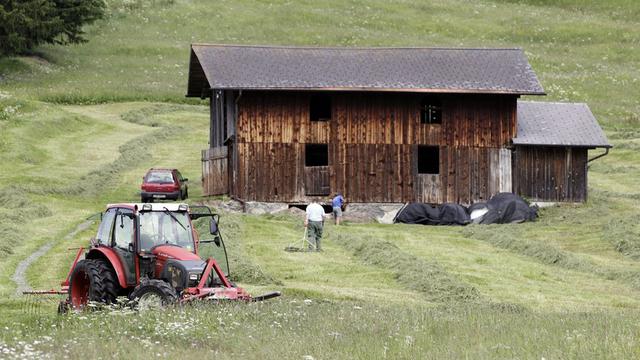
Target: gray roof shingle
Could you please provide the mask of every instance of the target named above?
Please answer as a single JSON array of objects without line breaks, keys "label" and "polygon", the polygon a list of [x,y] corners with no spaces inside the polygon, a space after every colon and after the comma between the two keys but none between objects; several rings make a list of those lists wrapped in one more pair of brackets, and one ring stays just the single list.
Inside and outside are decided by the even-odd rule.
[{"label": "gray roof shingle", "polygon": [[514,145],[570,146],[575,147],[611,147],[603,131],[587,105],[583,103],[528,102],[524,101],[518,101],[517,108],[517,137],[513,139]]},{"label": "gray roof shingle", "polygon": [[200,96],[209,88],[223,89],[343,90],[462,92],[473,93],[498,93],[543,95],[544,92],[522,49],[409,48],[334,48],[266,46],[208,45],[193,44],[187,96]]}]

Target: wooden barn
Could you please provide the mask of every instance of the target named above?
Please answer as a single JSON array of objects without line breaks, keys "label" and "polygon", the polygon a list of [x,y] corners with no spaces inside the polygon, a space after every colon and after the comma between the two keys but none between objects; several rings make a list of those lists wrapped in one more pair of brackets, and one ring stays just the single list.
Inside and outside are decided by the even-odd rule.
[{"label": "wooden barn", "polygon": [[432,203],[454,202],[465,204],[486,200],[498,192],[514,192],[539,201],[584,201],[587,194],[587,150],[599,147],[610,148],[606,138],[586,105],[517,101],[521,95],[545,95],[543,90],[521,49],[385,48],[328,48],[210,45],[194,45],[191,51],[187,97],[210,98],[210,146],[202,152],[204,194],[210,195],[226,194],[237,200],[304,204],[315,198],[324,201],[332,194],[340,192],[352,202],[399,203],[413,201]]}]

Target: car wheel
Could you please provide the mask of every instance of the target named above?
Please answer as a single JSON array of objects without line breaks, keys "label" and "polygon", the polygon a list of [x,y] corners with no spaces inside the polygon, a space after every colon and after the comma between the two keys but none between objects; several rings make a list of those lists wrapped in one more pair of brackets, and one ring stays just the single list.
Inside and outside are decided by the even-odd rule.
[{"label": "car wheel", "polygon": [[189,198],[188,197],[188,188],[185,188],[184,200],[185,199]]}]

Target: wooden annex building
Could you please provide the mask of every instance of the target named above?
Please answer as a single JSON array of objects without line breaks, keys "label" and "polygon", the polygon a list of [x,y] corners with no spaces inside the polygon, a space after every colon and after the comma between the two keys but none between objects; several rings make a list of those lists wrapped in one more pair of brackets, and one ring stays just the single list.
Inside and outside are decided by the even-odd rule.
[{"label": "wooden annex building", "polygon": [[210,140],[208,149],[202,151],[204,195],[226,194],[241,201],[280,202],[303,205],[314,198],[325,202],[330,194],[340,192],[352,202],[379,202],[386,203],[417,202],[436,203],[453,202],[465,204],[486,200],[498,192],[513,192],[537,201],[584,201],[587,196],[587,149],[611,147],[587,105],[518,101],[521,95],[544,95],[544,91],[521,49],[373,48],[329,48],[211,45],[194,45],[191,52],[187,97],[210,98]]}]

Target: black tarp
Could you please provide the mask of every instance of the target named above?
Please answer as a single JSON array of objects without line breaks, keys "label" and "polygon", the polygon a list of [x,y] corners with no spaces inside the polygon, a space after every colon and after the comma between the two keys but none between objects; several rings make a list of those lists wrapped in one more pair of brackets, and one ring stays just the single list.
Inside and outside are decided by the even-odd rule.
[{"label": "black tarp", "polygon": [[437,207],[434,207],[428,204],[418,203],[408,203],[397,215],[394,222],[401,223],[431,225],[466,225],[471,221],[466,209],[460,205],[451,203],[447,203]]},{"label": "black tarp", "polygon": [[465,225],[472,222],[470,215],[474,210],[484,210],[484,214],[473,220],[473,222],[484,224],[490,224],[515,223],[527,221],[534,221],[537,217],[537,207],[528,205],[521,197],[510,193],[499,193],[485,203],[476,203],[467,208],[458,204],[448,203],[435,207],[428,204],[418,203],[410,203],[403,207],[396,216],[394,222],[399,223],[431,225]]},{"label": "black tarp", "polygon": [[535,206],[530,206],[520,197],[511,193],[499,193],[492,197],[486,204],[488,211],[480,220],[479,223],[484,224],[489,224],[518,223],[528,221],[534,221],[537,217],[537,212],[538,208]]}]

